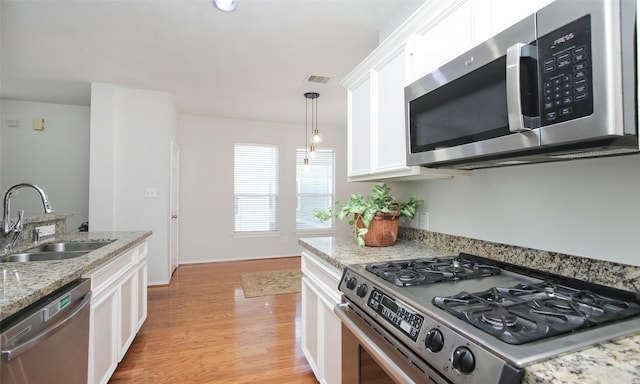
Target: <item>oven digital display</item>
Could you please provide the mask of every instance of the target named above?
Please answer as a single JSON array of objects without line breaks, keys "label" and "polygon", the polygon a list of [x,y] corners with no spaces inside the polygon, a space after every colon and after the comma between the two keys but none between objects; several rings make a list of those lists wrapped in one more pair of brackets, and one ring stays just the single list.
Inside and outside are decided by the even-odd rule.
[{"label": "oven digital display", "polygon": [[394,313],[397,313],[398,309],[398,305],[393,301],[387,297],[388,296],[383,295],[382,300],[382,305],[389,309]]},{"label": "oven digital display", "polygon": [[367,305],[383,317],[396,328],[412,340],[416,341],[425,318],[409,308],[400,302],[388,296],[377,289],[374,289],[371,294]]}]

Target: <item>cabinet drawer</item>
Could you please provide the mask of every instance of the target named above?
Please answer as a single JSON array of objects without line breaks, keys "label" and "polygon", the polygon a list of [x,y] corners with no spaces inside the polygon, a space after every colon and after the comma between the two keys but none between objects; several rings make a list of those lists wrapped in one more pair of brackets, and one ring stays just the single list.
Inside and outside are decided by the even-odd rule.
[{"label": "cabinet drawer", "polygon": [[104,266],[95,271],[91,272],[87,277],[91,278],[92,282],[92,289],[95,295],[96,294],[105,289],[114,281],[118,279],[131,267],[137,263],[138,253],[138,248],[136,247],[125,252]]},{"label": "cabinet drawer", "polygon": [[339,303],[341,299],[341,294],[338,290],[338,285],[342,275],[342,271],[313,255],[305,251],[302,251],[302,268],[303,274],[316,284],[326,296],[336,303]]},{"label": "cabinet drawer", "polygon": [[136,247],[136,248],[138,252],[136,261],[139,262],[146,258],[148,255],[148,244],[145,240],[144,242]]}]

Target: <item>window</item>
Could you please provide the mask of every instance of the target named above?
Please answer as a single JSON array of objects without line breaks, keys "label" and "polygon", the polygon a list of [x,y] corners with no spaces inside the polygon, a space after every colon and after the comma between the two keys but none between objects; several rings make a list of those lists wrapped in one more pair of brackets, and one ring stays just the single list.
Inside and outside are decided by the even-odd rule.
[{"label": "window", "polygon": [[236,144],[234,151],[234,198],[235,232],[264,232],[277,230],[278,178],[277,174],[278,164],[278,150],[277,146],[264,145]]},{"label": "window", "polygon": [[315,158],[309,160],[310,166],[306,171],[302,168],[306,150],[303,146],[296,149],[296,177],[297,191],[296,222],[296,229],[300,230],[333,228],[334,219],[322,222],[313,215],[312,211],[328,209],[333,207],[335,198],[335,156],[334,149],[330,148],[317,148]]}]

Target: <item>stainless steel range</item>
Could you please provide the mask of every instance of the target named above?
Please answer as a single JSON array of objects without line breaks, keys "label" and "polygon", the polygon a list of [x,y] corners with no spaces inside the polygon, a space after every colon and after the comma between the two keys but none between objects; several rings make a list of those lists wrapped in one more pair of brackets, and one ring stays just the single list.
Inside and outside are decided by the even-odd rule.
[{"label": "stainless steel range", "polygon": [[[476,383],[520,383],[526,366],[564,352],[576,350],[603,341],[640,331],[640,298],[637,294],[466,254],[455,257],[410,260],[347,266],[338,287],[343,293],[343,302],[334,309],[353,339],[364,348],[395,382]],[[349,372],[351,364],[343,361],[345,375],[359,376]],[[343,355],[354,349],[343,345]]]}]

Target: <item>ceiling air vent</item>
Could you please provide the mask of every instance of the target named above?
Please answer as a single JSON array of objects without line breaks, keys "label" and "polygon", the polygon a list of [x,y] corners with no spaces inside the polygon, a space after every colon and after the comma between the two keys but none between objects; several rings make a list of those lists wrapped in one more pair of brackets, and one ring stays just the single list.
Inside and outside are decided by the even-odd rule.
[{"label": "ceiling air vent", "polygon": [[327,83],[330,79],[329,77],[310,74],[306,76],[306,81],[310,82],[319,83]]}]

